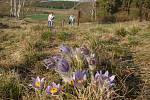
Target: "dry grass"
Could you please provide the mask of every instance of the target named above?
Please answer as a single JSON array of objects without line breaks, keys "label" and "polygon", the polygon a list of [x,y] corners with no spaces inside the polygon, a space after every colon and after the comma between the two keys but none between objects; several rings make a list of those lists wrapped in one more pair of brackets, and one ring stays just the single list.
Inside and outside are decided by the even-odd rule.
[{"label": "dry grass", "polygon": [[[23,20],[15,20],[13,19],[9,20],[5,18],[4,19],[0,19],[1,22],[9,26],[9,28],[0,30],[0,67],[3,69],[17,69],[17,73],[21,76],[23,76],[27,81],[28,83],[28,79],[32,76],[40,75],[43,76],[47,77],[48,75],[48,79],[54,80],[56,77],[58,80],[58,75],[51,75],[55,73],[51,72],[47,72],[46,70],[41,63],[41,59],[42,60],[47,57],[56,53],[60,44],[65,43],[73,47],[75,47],[79,46],[84,43],[88,43],[90,42],[86,38],[88,34],[92,38],[96,37],[96,39],[104,41],[119,41],[119,44],[117,46],[127,47],[128,49],[134,53],[134,63],[140,66],[136,69],[131,71],[135,72],[133,73],[141,74],[141,76],[140,76],[145,83],[145,87],[143,87],[144,91],[140,94],[142,94],[139,98],[143,97],[144,99],[141,100],[145,100],[149,97],[144,93],[148,88],[150,90],[148,87],[150,84],[150,71],[148,67],[149,67],[150,63],[150,31],[149,26],[150,28],[150,23],[148,22],[140,22],[134,21],[122,23],[110,24],[106,24],[98,25],[94,23],[81,23],[80,26],[75,26],[73,27],[66,25],[62,28],[61,26],[56,26],[54,30],[52,32],[48,29],[45,21],[40,22],[31,22],[29,23]],[[116,30],[120,30],[117,32],[122,32],[121,28],[124,28],[123,32],[125,32],[123,37],[117,34],[116,35]],[[107,57],[112,56],[112,54],[108,53]],[[26,94],[30,96],[32,93],[30,94]]]}]

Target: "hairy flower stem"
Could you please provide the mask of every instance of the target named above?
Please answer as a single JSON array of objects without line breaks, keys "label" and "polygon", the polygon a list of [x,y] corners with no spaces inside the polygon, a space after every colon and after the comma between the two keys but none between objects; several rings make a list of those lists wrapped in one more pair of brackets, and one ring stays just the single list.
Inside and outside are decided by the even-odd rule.
[{"label": "hairy flower stem", "polygon": [[73,66],[76,66],[74,59],[73,60],[73,55],[71,54],[70,53],[69,58],[71,61]]},{"label": "hairy flower stem", "polygon": [[91,82],[94,82],[94,75],[93,71],[90,71],[91,77]]},{"label": "hairy flower stem", "polygon": [[77,88],[75,88],[75,93],[77,94],[77,98],[79,98],[79,92]]},{"label": "hairy flower stem", "polygon": [[39,100],[43,100],[41,99],[42,97],[41,90],[39,90],[35,92],[36,96]]},{"label": "hairy flower stem", "polygon": [[80,60],[78,60],[78,65],[77,65],[80,70],[82,69],[82,61]]}]

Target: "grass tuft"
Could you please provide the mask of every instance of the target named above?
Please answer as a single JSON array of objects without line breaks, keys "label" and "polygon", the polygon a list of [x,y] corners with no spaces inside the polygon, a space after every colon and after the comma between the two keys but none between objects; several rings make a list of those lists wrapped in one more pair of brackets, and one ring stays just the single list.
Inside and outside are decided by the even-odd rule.
[{"label": "grass tuft", "polygon": [[52,36],[52,32],[49,31],[47,32],[42,33],[41,38],[41,39],[45,41],[49,41],[50,40]]},{"label": "grass tuft", "polygon": [[117,29],[115,33],[117,33],[115,34],[121,37],[125,37],[128,33],[128,32],[125,28],[121,27],[122,28]]},{"label": "grass tuft", "polygon": [[0,82],[1,80],[0,85],[0,99],[7,100],[9,99],[10,100],[10,99],[15,100],[21,100],[24,90],[23,86],[21,85],[20,80],[17,74],[18,73],[10,72],[6,72],[8,73],[3,73],[0,78]]},{"label": "grass tuft", "polygon": [[61,41],[65,41],[70,39],[71,35],[71,33],[65,32],[60,32],[59,34],[58,32],[57,38],[61,40]]}]

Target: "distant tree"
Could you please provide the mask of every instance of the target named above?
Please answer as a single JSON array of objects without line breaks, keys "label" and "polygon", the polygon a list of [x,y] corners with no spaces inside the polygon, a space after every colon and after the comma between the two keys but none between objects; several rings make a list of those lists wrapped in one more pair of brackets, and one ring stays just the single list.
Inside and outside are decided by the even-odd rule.
[{"label": "distant tree", "polygon": [[143,9],[143,15],[146,21],[147,20],[149,19],[150,7],[150,0],[144,0]]},{"label": "distant tree", "polygon": [[110,14],[111,15],[115,13],[119,10],[119,6],[120,8],[122,4],[122,0],[99,0],[97,1],[102,9],[106,14]]},{"label": "distant tree", "polygon": [[26,0],[10,0],[10,15],[15,17],[20,18],[20,12],[24,10],[20,10],[23,9],[24,5]]},{"label": "distant tree", "polygon": [[18,1],[14,0],[14,14],[15,18],[17,14],[17,2]]},{"label": "distant tree", "polygon": [[10,16],[13,16],[14,15],[13,10],[13,0],[10,0]]},{"label": "distant tree", "polygon": [[133,1],[134,0],[122,0],[122,6],[123,10],[124,10],[128,12],[128,16],[130,13],[130,11],[131,5]]},{"label": "distant tree", "polygon": [[137,17],[139,17],[140,21],[144,20],[142,19],[149,20],[150,18],[150,0],[97,0],[98,4],[97,12],[99,16],[107,16],[112,15],[116,13],[118,13],[118,11],[123,10],[121,11],[126,11],[126,14],[129,15],[130,15],[131,10],[134,10],[139,12]]},{"label": "distant tree", "polygon": [[144,19],[148,20],[148,17],[150,16],[148,16],[150,12],[150,0],[136,0],[136,6],[139,10],[139,14],[140,20],[141,21]]}]

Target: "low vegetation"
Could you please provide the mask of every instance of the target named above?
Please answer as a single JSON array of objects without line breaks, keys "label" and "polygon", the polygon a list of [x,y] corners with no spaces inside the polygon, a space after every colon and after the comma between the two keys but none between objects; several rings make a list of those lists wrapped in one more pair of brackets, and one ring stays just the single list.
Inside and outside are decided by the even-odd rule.
[{"label": "low vegetation", "polygon": [[[1,69],[0,68],[1,82],[1,87],[0,91],[1,99],[13,99],[17,100],[24,99],[22,100],[35,99],[51,99],[49,98],[58,99],[62,98],[67,99],[84,99],[88,96],[88,99],[97,98],[97,100],[104,99],[127,99],[146,98],[143,92],[145,88],[144,84],[147,78],[142,78],[142,73],[141,76],[139,72],[141,68],[146,66],[138,64],[142,62],[141,58],[146,60],[143,63],[148,61],[149,55],[148,51],[144,51],[140,50],[147,47],[149,42],[148,35],[150,31],[148,27],[147,29],[148,22],[144,23],[136,22],[133,21],[128,23],[95,25],[90,23],[87,24],[83,23],[78,26],[74,26],[72,27],[67,25],[63,27],[57,26],[52,30],[48,29],[44,20],[39,24],[32,22],[29,23],[21,20],[17,22],[19,27],[14,30],[11,28],[6,29],[2,29],[0,37],[1,38],[0,51],[1,59],[0,63]],[[51,58],[57,56],[59,60],[59,55],[70,65],[65,65],[72,71],[70,75],[71,80],[70,81],[63,75],[68,75],[68,71],[65,72],[65,74],[61,72],[67,69],[62,66],[62,68],[54,65],[50,67],[51,62]],[[112,80],[113,86],[109,87],[110,84],[99,84],[97,88],[99,90],[88,91],[92,88],[96,88],[92,80],[95,75],[101,75],[98,77],[104,79],[97,81],[106,83]],[[83,88],[78,87],[78,86],[74,84],[78,84],[77,78],[71,77],[79,73],[81,73],[86,77],[80,84]],[[3,18],[1,21],[4,24],[9,26],[13,23],[13,20],[5,22],[8,20]],[[37,88],[36,83],[37,81],[43,88]],[[105,89],[109,89],[108,90],[109,96],[106,96]],[[87,51],[90,52],[88,55],[82,54],[83,50],[86,54]],[[49,91],[53,88],[60,91]],[[93,62],[88,62],[90,58]],[[90,67],[93,63],[95,67]],[[46,60],[48,58],[47,62],[42,62]],[[95,55],[92,59],[92,54]],[[32,80],[32,77],[37,78]],[[44,81],[39,79],[44,78]],[[101,91],[102,86],[104,89]],[[58,63],[64,63],[63,61]],[[106,80],[103,78],[106,76]],[[75,51],[79,49],[80,51]],[[65,54],[69,52],[70,54]],[[87,73],[82,73],[84,71]],[[107,77],[108,71],[109,73]],[[89,28],[88,30],[87,25]],[[69,50],[71,51],[64,51]]]},{"label": "low vegetation", "polygon": [[[90,3],[82,3],[75,7],[72,7],[77,4],[78,3],[70,2],[58,2],[40,3],[39,0],[24,0],[9,0],[15,2],[8,2],[8,0],[0,0],[4,4],[0,8],[0,99],[5,100],[83,100],[150,100],[150,71],[149,67],[150,63],[150,29],[149,14],[150,4],[149,0],[98,0],[94,5]],[[68,24],[68,16],[73,14],[77,17],[79,9],[81,12],[80,25],[76,24],[72,26]],[[55,18],[54,28],[50,29],[47,25],[47,17],[50,12],[54,12]],[[22,4],[17,3],[16,1],[22,1]],[[11,11],[9,8],[8,4],[11,4]],[[19,14],[17,16],[15,10]],[[91,14],[93,10],[93,17]],[[72,8],[74,9],[67,9]]]}]

